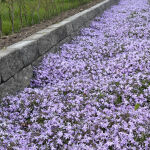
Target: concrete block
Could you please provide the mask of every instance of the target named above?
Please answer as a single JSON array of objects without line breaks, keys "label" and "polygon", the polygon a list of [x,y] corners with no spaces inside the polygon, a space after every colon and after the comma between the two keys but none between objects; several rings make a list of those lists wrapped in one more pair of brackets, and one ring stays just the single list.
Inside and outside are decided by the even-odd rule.
[{"label": "concrete block", "polygon": [[21,58],[21,54],[19,50],[18,49],[8,48],[7,49],[1,52],[0,53],[0,68],[1,82],[5,82],[6,81],[11,77],[17,72],[23,68],[23,62]]},{"label": "concrete block", "polygon": [[8,81],[0,85],[0,100],[4,97],[8,95],[14,94],[15,93],[15,89],[13,87],[14,83],[14,79],[12,78],[11,77]]},{"label": "concrete block", "polygon": [[86,23],[87,20],[88,22],[88,19],[86,13],[79,13],[75,15],[64,20],[70,21],[72,24],[73,31],[76,31]]},{"label": "concrete block", "polygon": [[19,72],[14,76],[14,87],[12,87],[17,89],[17,91],[19,91],[25,88],[26,86],[27,88],[30,84],[30,81],[33,76],[33,70],[31,65],[29,65],[29,66],[25,68]]},{"label": "concrete block", "polygon": [[104,5],[98,5],[100,6],[95,8],[96,14],[98,14],[98,16],[102,15],[105,9]]},{"label": "concrete block", "polygon": [[55,30],[55,34],[57,38],[57,42],[56,43],[60,42],[62,40],[67,37],[67,30],[66,26],[62,26],[60,27]]},{"label": "concrete block", "polygon": [[32,65],[31,67],[31,65],[27,67],[22,70],[15,75],[13,79],[13,77],[11,78],[6,82],[2,84],[0,84],[0,100],[3,96],[4,97],[8,95],[14,95],[18,92],[22,90],[26,87],[30,85],[30,81],[33,75]]},{"label": "concrete block", "polygon": [[42,55],[44,54],[48,51],[54,46],[69,35],[70,33],[71,31],[72,33],[72,25],[68,23],[70,22],[67,21],[63,22],[62,22],[58,24],[55,24],[47,28],[43,31],[37,33],[45,32],[43,33],[47,33],[44,37],[40,38],[37,40],[39,52],[40,55]]},{"label": "concrete block", "polygon": [[17,43],[12,45],[13,46],[11,46],[7,48],[11,48],[19,50],[21,59],[22,59],[24,66],[25,67],[31,64],[34,60],[38,58],[39,54],[37,45],[37,41],[35,40],[28,40],[30,41],[26,40],[28,41],[23,40],[23,41]]},{"label": "concrete block", "polygon": [[67,36],[70,36],[72,34],[73,30],[72,22],[71,21],[66,24]]},{"label": "concrete block", "polygon": [[50,49],[53,45],[53,43],[51,41],[52,31],[55,31],[56,28],[50,28],[52,29],[47,28],[45,29],[40,31],[29,37],[25,39],[24,40],[24,41],[28,41],[33,40],[37,41],[37,50],[39,53],[39,55],[42,55]]}]

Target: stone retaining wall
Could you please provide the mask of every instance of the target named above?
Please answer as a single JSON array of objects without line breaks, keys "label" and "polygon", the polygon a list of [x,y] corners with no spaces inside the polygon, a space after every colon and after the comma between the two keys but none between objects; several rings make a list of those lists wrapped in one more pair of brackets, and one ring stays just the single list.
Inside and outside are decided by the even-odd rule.
[{"label": "stone retaining wall", "polygon": [[118,2],[118,0],[106,0],[92,7],[77,14],[66,19],[59,23],[50,26],[15,44],[12,45],[3,50],[0,50],[0,98],[10,94],[16,94],[16,92],[18,92],[22,90],[30,84],[30,79],[32,78],[33,74],[33,67],[37,65],[42,59],[45,54],[49,52],[55,52],[57,51],[59,46],[65,42],[68,42],[71,38],[72,36],[77,35],[81,28],[88,25],[89,23],[94,17],[103,13],[103,11],[110,7],[112,5]]}]

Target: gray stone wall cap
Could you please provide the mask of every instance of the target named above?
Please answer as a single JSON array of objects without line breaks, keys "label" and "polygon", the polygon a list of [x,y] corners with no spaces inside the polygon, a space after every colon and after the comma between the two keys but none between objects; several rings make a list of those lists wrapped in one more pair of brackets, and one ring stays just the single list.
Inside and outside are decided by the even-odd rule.
[{"label": "gray stone wall cap", "polygon": [[55,30],[56,30],[56,28],[49,26],[51,27],[48,27],[40,31],[36,32],[36,34],[42,34],[46,35],[46,34],[51,32]]},{"label": "gray stone wall cap", "polygon": [[52,25],[46,28],[50,29],[53,28],[58,28],[62,26],[66,25],[71,22],[68,20],[64,20],[60,22]]},{"label": "gray stone wall cap", "polygon": [[8,49],[22,49],[22,48],[27,46],[33,43],[34,42],[36,41],[34,40],[28,40],[30,41],[26,40],[22,40],[22,41],[16,43],[8,47]]},{"label": "gray stone wall cap", "polygon": [[6,50],[1,50],[0,53],[0,60],[3,56],[4,57],[8,55],[8,51],[5,49]]},{"label": "gray stone wall cap", "polygon": [[8,46],[7,48],[0,50],[0,59],[6,56],[15,51],[17,50],[14,48],[9,47],[11,48],[9,48]]},{"label": "gray stone wall cap", "polygon": [[74,15],[65,19],[64,21],[72,21],[80,17],[81,17],[81,13],[78,13]]},{"label": "gray stone wall cap", "polygon": [[55,24],[52,25],[40,31],[39,31],[32,35],[23,40],[24,41],[37,40],[44,37],[46,35],[47,35],[56,30],[60,27],[67,25],[69,22],[70,21],[62,21],[62,22]]},{"label": "gray stone wall cap", "polygon": [[36,33],[24,39],[23,41],[32,41],[37,40],[44,37],[47,33],[45,32],[41,32],[43,31]]}]

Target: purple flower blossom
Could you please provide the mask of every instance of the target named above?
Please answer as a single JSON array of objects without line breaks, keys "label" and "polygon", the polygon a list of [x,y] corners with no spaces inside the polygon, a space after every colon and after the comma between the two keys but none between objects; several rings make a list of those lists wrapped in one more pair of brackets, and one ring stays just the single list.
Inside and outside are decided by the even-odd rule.
[{"label": "purple flower blossom", "polygon": [[96,17],[91,23],[89,27],[81,30],[81,34],[75,38],[71,43],[67,43],[61,46],[61,53],[49,54],[44,58],[40,66],[35,69],[35,77],[31,82],[31,87],[27,88],[16,96],[9,96],[3,99],[0,103],[0,149],[34,149],[50,149],[55,150],[59,149],[74,150],[86,149],[95,150],[104,150],[113,149],[118,150],[139,149],[150,150],[150,39],[150,19],[149,14],[150,10],[150,6],[146,0],[121,0],[118,5],[113,6],[100,17]]}]

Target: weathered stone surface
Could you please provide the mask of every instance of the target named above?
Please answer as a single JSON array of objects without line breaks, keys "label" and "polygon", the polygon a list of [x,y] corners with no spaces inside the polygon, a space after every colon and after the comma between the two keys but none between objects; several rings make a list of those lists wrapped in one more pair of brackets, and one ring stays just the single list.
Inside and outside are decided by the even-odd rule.
[{"label": "weathered stone surface", "polygon": [[44,38],[40,39],[37,41],[38,47],[39,55],[43,55],[44,54],[48,51],[49,51],[52,46],[51,42],[47,39],[42,39]]},{"label": "weathered stone surface", "polygon": [[2,97],[4,97],[8,95],[13,94],[15,93],[15,89],[13,87],[14,83],[14,79],[12,78],[11,77],[8,81],[0,85],[0,99],[1,101]]},{"label": "weathered stone surface", "polygon": [[54,46],[69,35],[72,32],[73,28],[72,30],[72,25],[67,21],[63,21],[63,22],[56,24],[53,25],[47,28],[46,29],[39,32],[38,31],[38,35],[40,32],[40,34],[42,33],[46,33],[43,37],[38,39],[37,41],[39,54],[42,55],[46,53],[48,51]]},{"label": "weathered stone surface", "polygon": [[102,15],[105,9],[104,5],[99,5],[99,6],[95,8],[96,14],[99,14],[100,17],[101,13]]},{"label": "weathered stone surface", "polygon": [[8,95],[13,95],[22,90],[26,87],[29,86],[30,82],[31,77],[32,79],[33,74],[33,70],[31,65],[27,67],[22,70],[15,75],[13,79],[13,77],[11,78],[6,82],[0,85],[0,100],[3,96],[4,97]]},{"label": "weathered stone surface", "polygon": [[19,51],[21,59],[22,59],[24,66],[24,67],[30,65],[34,60],[38,58],[39,54],[37,45],[37,41],[36,40],[32,40],[28,41],[23,40],[23,41],[17,43],[12,45],[13,46],[11,46],[7,48],[12,48],[17,50],[18,51]]},{"label": "weathered stone surface", "polygon": [[66,25],[67,29],[67,35],[70,36],[73,31],[73,28],[72,23],[69,23]]},{"label": "weathered stone surface", "polygon": [[104,11],[106,8],[106,4],[110,3],[110,0],[108,0],[101,2],[101,3],[94,6],[88,9],[87,14],[89,20],[90,20],[96,16],[97,16],[97,14],[101,15]]},{"label": "weathered stone surface", "polygon": [[10,75],[9,71],[10,73],[9,69],[6,59],[8,54],[10,54],[6,51],[2,50],[0,52],[0,71],[1,81],[2,83],[2,75],[6,77],[3,79],[4,80],[5,80],[11,77],[11,73]]},{"label": "weathered stone surface", "polygon": [[87,14],[87,18],[90,20],[96,16],[98,14],[96,10],[95,9],[91,9],[85,14]]},{"label": "weathered stone surface", "polygon": [[10,48],[7,49],[1,52],[0,57],[0,73],[2,82],[6,81],[7,80],[17,72],[21,69],[23,68],[23,60],[22,62],[20,51],[16,49]]},{"label": "weathered stone surface", "polygon": [[[55,34],[57,38],[56,43],[60,42],[62,40],[67,37],[67,30],[66,26],[62,26],[58,28],[56,28],[55,33]],[[52,36],[52,38],[53,38],[53,37]]]},{"label": "weathered stone surface", "polygon": [[64,20],[69,21],[71,21],[73,29],[73,31],[75,31],[79,30],[79,28],[83,26],[86,22],[88,18],[87,18],[86,14],[82,13],[84,14],[79,13],[66,19]]},{"label": "weathered stone surface", "polygon": [[29,66],[25,68],[19,72],[14,76],[14,88],[18,89],[16,90],[19,91],[25,87],[29,86],[30,85],[30,81],[33,76],[33,69],[31,65],[29,65]]},{"label": "weathered stone surface", "polygon": [[51,39],[52,33],[50,33],[56,29],[57,28],[53,28],[49,29],[47,28],[43,30],[42,30],[31,36],[23,40],[27,41],[36,40],[37,42],[37,50],[39,53],[39,55],[42,55],[50,49],[53,45],[52,41],[51,43]]},{"label": "weathered stone surface", "polygon": [[0,75],[0,85],[2,82],[1,76]]}]

